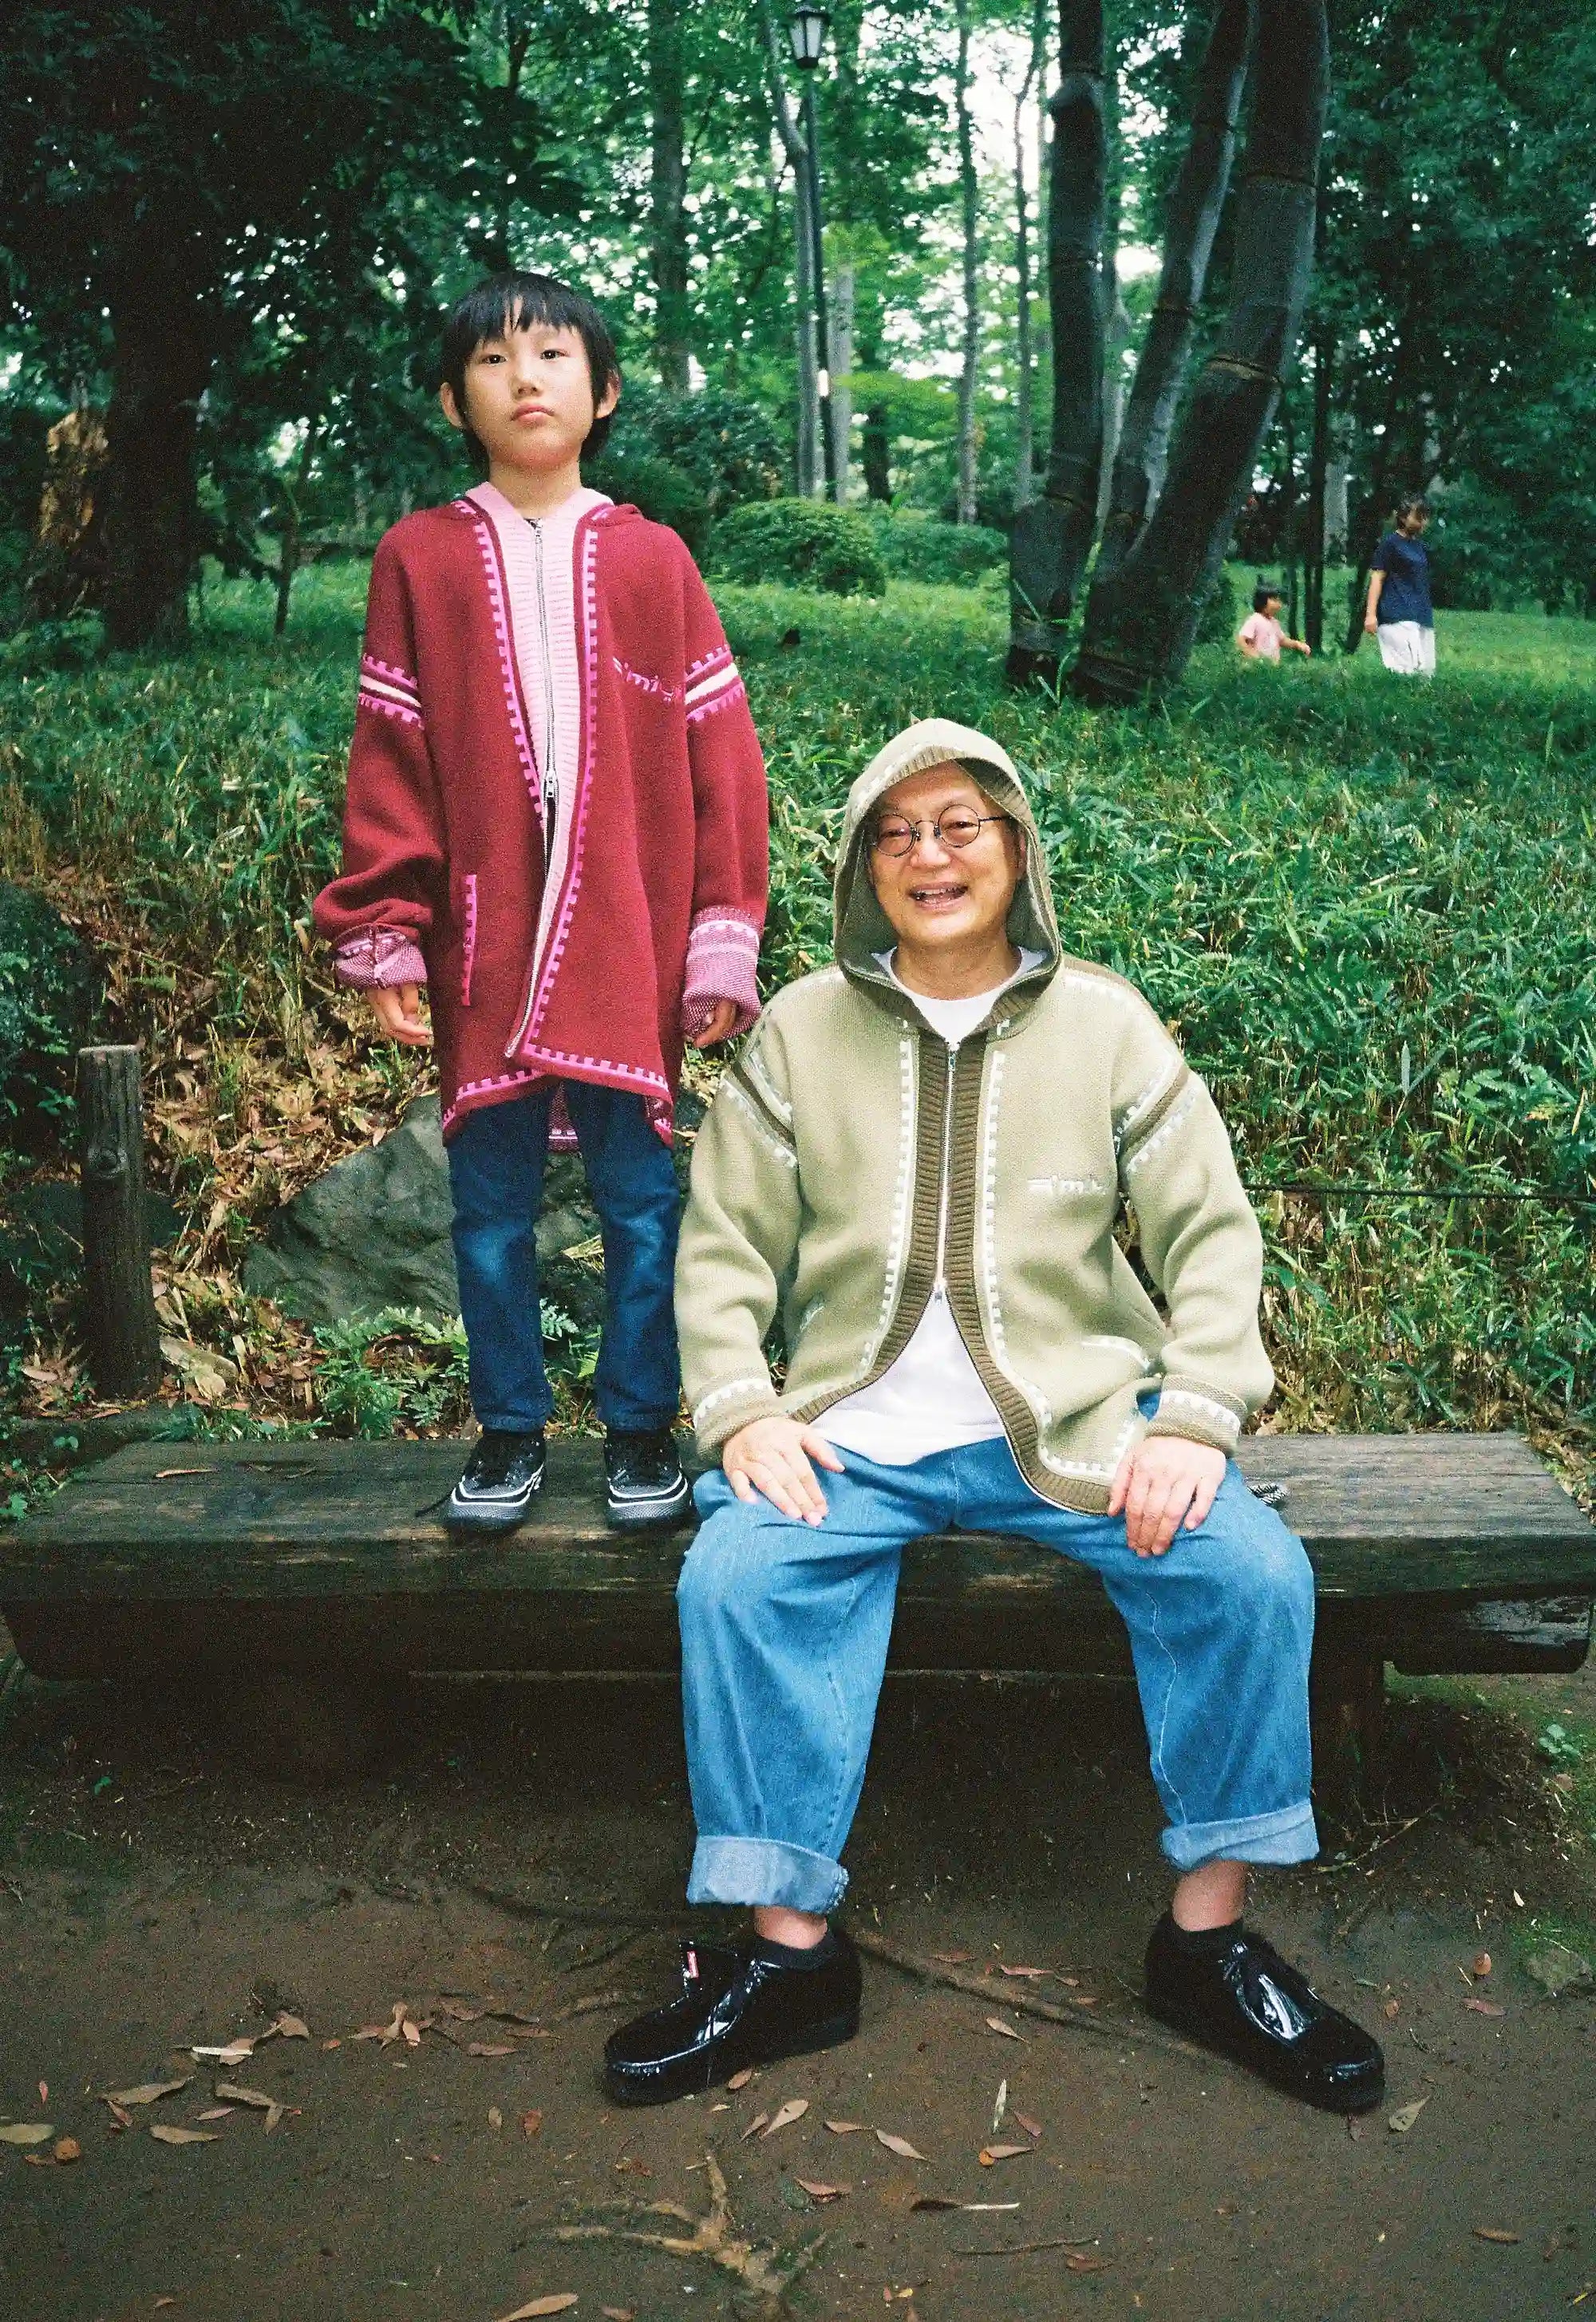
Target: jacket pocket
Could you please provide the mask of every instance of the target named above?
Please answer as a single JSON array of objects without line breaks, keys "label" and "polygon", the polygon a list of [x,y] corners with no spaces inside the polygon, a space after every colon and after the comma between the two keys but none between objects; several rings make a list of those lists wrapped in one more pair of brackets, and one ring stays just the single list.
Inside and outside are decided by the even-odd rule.
[{"label": "jacket pocket", "polygon": [[478,915],[477,876],[468,873],[463,880],[463,919],[460,997],[462,1007],[470,1007],[477,936]]}]

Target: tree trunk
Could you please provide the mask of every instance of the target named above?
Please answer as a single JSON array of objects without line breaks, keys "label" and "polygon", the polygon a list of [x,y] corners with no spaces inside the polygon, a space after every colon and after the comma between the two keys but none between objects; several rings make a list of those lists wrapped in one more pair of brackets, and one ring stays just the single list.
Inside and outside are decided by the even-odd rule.
[{"label": "tree trunk", "polygon": [[1312,429],[1309,455],[1305,571],[1305,639],[1316,657],[1323,652],[1325,572],[1327,554],[1326,489],[1329,460],[1334,346],[1326,337],[1316,341]]},{"label": "tree trunk", "polygon": [[757,11],[766,50],[767,82],[775,127],[793,176],[794,288],[797,387],[794,471],[795,491],[803,498],[814,495],[823,486],[824,464],[820,434],[820,398],[815,322],[814,233],[811,208],[807,149],[782,79],[781,51],[770,0],[757,0]]},{"label": "tree trunk", "polygon": [[1357,653],[1363,635],[1364,597],[1374,549],[1378,543],[1395,462],[1392,456],[1397,439],[1398,423],[1413,364],[1412,354],[1415,340],[1415,301],[1410,296],[1392,364],[1379,446],[1368,491],[1360,510],[1357,529],[1361,545],[1348,585],[1348,623],[1342,651],[1349,656]]},{"label": "tree trunk", "polygon": [[838,504],[845,504],[849,495],[853,412],[850,379],[854,369],[855,268],[852,260],[839,260],[833,269],[829,319],[833,495]]},{"label": "tree trunk", "polygon": [[[861,464],[867,495],[871,501],[891,505],[891,432],[889,406],[875,402],[865,408],[861,435]],[[878,341],[867,338],[859,350],[860,367],[866,373],[877,373],[885,368],[885,359]]]},{"label": "tree trunk", "polygon": [[1189,142],[1168,199],[1159,290],[1116,448],[1110,499],[1095,576],[1095,585],[1105,582],[1131,550],[1158,500],[1167,465],[1169,434],[1177,411],[1215,233],[1230,181],[1237,119],[1253,36],[1257,0],[1219,0],[1197,77]]},{"label": "tree trunk", "polygon": [[647,59],[651,127],[649,253],[656,298],[654,348],[660,385],[669,394],[685,396],[690,390],[689,347],[690,333],[689,282],[684,202],[687,178],[683,119],[684,69],[683,31],[683,0],[648,0]]},{"label": "tree trunk", "polygon": [[1031,51],[1025,78],[1015,101],[1014,132],[1014,251],[1017,283],[1017,325],[1016,438],[1014,500],[1016,510],[1030,502],[1034,491],[1034,359],[1032,341],[1032,244],[1025,168],[1025,128],[1032,85],[1046,69],[1046,0],[1036,0],[1032,19]]},{"label": "tree trunk", "polygon": [[958,480],[956,517],[959,524],[974,524],[977,517],[976,401],[979,348],[978,264],[978,187],[973,149],[973,132],[969,104],[969,49],[971,27],[969,0],[957,0],[958,46],[955,86],[961,227],[963,322],[961,366],[958,398]]},{"label": "tree trunk", "polygon": [[1103,439],[1094,530],[1100,535],[1111,501],[1114,467],[1123,425],[1125,398],[1123,357],[1132,325],[1122,290],[1117,262],[1124,206],[1124,156],[1120,133],[1117,78],[1112,68],[1105,79],[1108,161],[1103,261],[1103,288],[1105,325],[1104,367]]},{"label": "tree trunk", "polygon": [[1283,407],[1281,415],[1286,465],[1283,483],[1280,524],[1281,550],[1285,563],[1287,631],[1292,637],[1298,634],[1299,606],[1298,583],[1298,559],[1295,430],[1289,408]]},{"label": "tree trunk", "polygon": [[[196,450],[198,406],[209,377],[213,355],[202,306],[192,291],[151,270],[124,276],[113,292],[110,307],[115,352],[113,392],[107,423],[105,629],[108,643],[116,649],[180,647],[188,637],[188,592],[197,555]],[[150,236],[151,256],[159,253],[160,236]]]},{"label": "tree trunk", "polygon": [[1114,573],[1095,586],[1071,687],[1087,699],[1124,701],[1177,681],[1188,658],[1201,610],[1217,576],[1294,350],[1312,271],[1316,184],[1328,88],[1325,0],[1270,0],[1256,51],[1252,114],[1238,211],[1231,306],[1219,343],[1202,370],[1181,426],[1165,490],[1134,548]]},{"label": "tree trunk", "polygon": [[1052,123],[1048,238],[1053,388],[1050,451],[1042,494],[1016,516],[1010,541],[1011,641],[1005,671],[1012,683],[1056,681],[1065,633],[1094,535],[1102,446],[1104,332],[1102,253],[1106,173],[1103,0],[1060,0],[1061,78],[1050,107]]}]

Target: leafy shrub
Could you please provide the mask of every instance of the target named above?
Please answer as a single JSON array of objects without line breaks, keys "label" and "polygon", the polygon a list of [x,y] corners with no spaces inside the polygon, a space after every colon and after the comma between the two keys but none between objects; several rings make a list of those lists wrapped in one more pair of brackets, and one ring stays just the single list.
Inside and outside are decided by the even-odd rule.
[{"label": "leafy shrub", "polygon": [[884,513],[871,517],[877,547],[887,572],[894,577],[932,584],[968,584],[1007,562],[1008,544],[1004,532],[985,525],[961,526],[927,516]]},{"label": "leafy shrub", "polygon": [[30,1147],[39,1143],[50,1121],[65,1114],[69,1104],[75,1052],[86,1042],[102,999],[102,984],[92,956],[78,935],[41,897],[11,882],[0,882],[0,1135]]},{"label": "leafy shrub", "polygon": [[712,517],[742,502],[771,499],[782,491],[786,465],[782,442],[763,407],[723,390],[708,389],[685,397],[673,397],[647,383],[628,383],[615,422],[608,451],[626,461],[646,456],[663,458],[692,480]]},{"label": "leafy shrub", "polygon": [[40,620],[18,630],[0,645],[0,670],[10,675],[31,676],[47,672],[85,670],[100,657],[104,645],[103,626],[96,616],[80,615],[68,617]]},{"label": "leafy shrub", "polygon": [[807,498],[789,498],[736,507],[716,524],[711,545],[711,569],[722,579],[748,583],[784,582],[839,595],[882,596],[885,589],[886,572],[870,521],[860,512]]},{"label": "leafy shrub", "polygon": [[339,1432],[381,1440],[401,1423],[412,1428],[462,1425],[469,1411],[466,1345],[463,1327],[457,1320],[437,1321],[414,1309],[392,1308],[372,1317],[359,1317],[316,1329],[313,1334],[318,1349],[315,1385],[320,1413]]},{"label": "leafy shrub", "polygon": [[1199,616],[1195,639],[1198,644],[1231,643],[1244,617],[1237,581],[1228,567],[1222,566]]},{"label": "leafy shrub", "polygon": [[633,453],[608,449],[603,457],[593,464],[587,480],[594,489],[606,492],[618,503],[636,505],[645,516],[676,531],[697,558],[702,556],[711,523],[711,509],[693,477],[669,460],[648,453]]}]

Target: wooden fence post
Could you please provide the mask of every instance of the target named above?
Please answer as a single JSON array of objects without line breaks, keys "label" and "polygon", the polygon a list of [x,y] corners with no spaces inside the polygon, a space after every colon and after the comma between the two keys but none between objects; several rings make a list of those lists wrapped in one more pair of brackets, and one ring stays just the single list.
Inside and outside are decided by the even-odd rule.
[{"label": "wooden fence post", "polygon": [[78,1055],[78,1102],[80,1134],[87,1348],[91,1376],[99,1396],[120,1400],[151,1394],[161,1379],[160,1329],[151,1286],[143,1166],[143,1133],[138,1047],[115,1046],[82,1048]]}]

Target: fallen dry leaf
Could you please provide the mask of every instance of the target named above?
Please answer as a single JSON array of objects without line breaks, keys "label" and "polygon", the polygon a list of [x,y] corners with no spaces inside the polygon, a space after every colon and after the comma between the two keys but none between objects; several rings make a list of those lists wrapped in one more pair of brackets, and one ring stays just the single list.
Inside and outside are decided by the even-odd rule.
[{"label": "fallen dry leaf", "polygon": [[844,2120],[826,2119],[823,2124],[827,2130],[837,2135],[845,2135],[862,2132],[866,2125]]},{"label": "fallen dry leaf", "polygon": [[154,2309],[158,2310],[173,2306],[177,2302],[175,2297],[170,2296],[158,2297],[154,2301]]},{"label": "fallen dry leaf", "polygon": [[188,2129],[161,2124],[153,2124],[148,2132],[153,2139],[169,2144],[184,2145],[204,2142],[218,2141],[218,2133],[214,2131]]},{"label": "fallen dry leaf", "polygon": [[770,2116],[762,2109],[741,2133],[741,2141],[748,2141],[758,2134],[766,2125]]},{"label": "fallen dry leaf", "polygon": [[1040,1979],[1050,1971],[1038,1967],[1000,1963],[999,1970],[1002,1975],[1012,1978]]},{"label": "fallen dry leaf", "polygon": [[1463,2004],[1466,2009],[1489,2017],[1502,2017],[1507,2012],[1504,2005],[1473,1997],[1465,1999]]},{"label": "fallen dry leaf", "polygon": [[106,2098],[105,2101],[112,2116],[114,2127],[119,2131],[130,2129],[133,2125],[132,2114],[113,2099]]},{"label": "fallen dry leaf", "polygon": [[754,2067],[746,2067],[731,2077],[726,2084],[729,2091],[736,2092],[748,2086],[754,2077]]},{"label": "fallen dry leaf", "polygon": [[639,2156],[628,2155],[623,2157],[615,2163],[616,2173],[625,2173],[651,2179],[655,2171]]},{"label": "fallen dry leaf", "polygon": [[223,2104],[214,2106],[199,2112],[196,2116],[200,2121],[208,2121],[229,2116],[235,2108],[233,2105]]},{"label": "fallen dry leaf", "polygon": [[401,2002],[395,2005],[390,2022],[385,2025],[372,2025],[362,2027],[353,2036],[358,2041],[374,2040],[384,2045],[390,2044],[399,2037],[400,2030],[406,2020],[406,2004]]},{"label": "fallen dry leaf", "polygon": [[536,2137],[540,2132],[543,2125],[544,2116],[541,2110],[530,2109],[519,2115],[519,2127],[524,2137],[528,2138]]},{"label": "fallen dry leaf", "polygon": [[636,2309],[606,2306],[600,2309],[601,2317],[605,2317],[605,2322],[635,2322]]},{"label": "fallen dry leaf", "polygon": [[1063,2263],[1068,2270],[1076,2273],[1087,2273],[1108,2269],[1112,2263],[1105,2258],[1075,2252],[1066,2253]]},{"label": "fallen dry leaf", "polygon": [[281,2036],[288,2039],[308,2039],[311,2035],[307,2025],[300,2018],[286,2011],[279,2012],[274,2021],[273,2029]]},{"label": "fallen dry leaf", "polygon": [[1014,2110],[1011,2116],[1019,2126],[1034,2140],[1040,2140],[1043,2133],[1041,2125],[1017,2110]]},{"label": "fallen dry leaf", "polygon": [[852,2189],[848,2186],[838,2186],[798,2178],[794,2180],[814,2200],[820,2204],[845,2197]]},{"label": "fallen dry leaf", "polygon": [[69,2135],[59,2139],[53,2148],[54,2160],[60,2164],[69,2164],[78,2161],[82,2155],[82,2147],[76,2138]]},{"label": "fallen dry leaf", "polygon": [[[418,2048],[421,2043],[421,2025],[407,2016],[401,2022],[400,2028],[405,2043],[412,2048]],[[473,2049],[467,2052],[476,2052]]]},{"label": "fallen dry leaf", "polygon": [[111,2105],[124,2107],[144,2106],[154,2102],[163,2096],[179,2091],[190,2084],[193,2075],[158,2082],[148,2082],[106,2094],[103,2100]]},{"label": "fallen dry leaf", "polygon": [[189,2052],[197,2061],[217,2062],[229,2066],[251,2059],[256,2042],[254,2038],[242,2036],[225,2044],[195,2046]]},{"label": "fallen dry leaf", "polygon": [[761,2133],[763,2138],[766,2138],[803,2116],[809,2108],[808,2099],[790,2098],[782,2104]]},{"label": "fallen dry leaf", "polygon": [[548,2316],[568,2310],[578,2303],[578,2293],[553,2293],[537,2298],[517,2308],[510,2314],[500,2318],[500,2322],[532,2322],[532,2317]]},{"label": "fallen dry leaf", "polygon": [[940,2212],[958,2210],[963,2206],[956,2199],[950,2197],[933,2195],[922,2195],[917,2197],[910,2203],[911,2212]]},{"label": "fallen dry leaf", "polygon": [[974,1955],[968,1951],[935,1952],[931,1956],[940,1963],[956,1965],[967,1963]]},{"label": "fallen dry leaf", "polygon": [[983,2147],[978,2155],[979,2165],[989,2167],[1001,2161],[1029,2154],[1034,2151],[1034,2146],[1029,2144],[1004,2144]]},{"label": "fallen dry leaf", "polygon": [[1472,1963],[1472,1971],[1475,1977],[1482,1979],[1490,1976],[1492,1971],[1492,1961],[1489,1952],[1482,1952],[1477,1955]]},{"label": "fallen dry leaf", "polygon": [[47,2142],[55,2135],[53,2124],[0,2124],[0,2143],[19,2146],[32,2146]]},{"label": "fallen dry leaf", "polygon": [[271,2134],[279,2125],[287,2109],[280,2102],[273,2101],[267,2109],[263,2124],[263,2133]]},{"label": "fallen dry leaf", "polygon": [[1473,2236],[1486,2242],[1501,2244],[1518,2244],[1521,2240],[1521,2236],[1516,2233],[1500,2229],[1476,2226],[1471,2229]]},{"label": "fallen dry leaf", "polygon": [[903,2159],[924,2162],[927,2158],[904,2138],[877,2128],[875,2133],[878,2143],[886,2149]]},{"label": "fallen dry leaf", "polygon": [[154,1480],[165,1480],[178,1477],[201,1476],[211,1472],[209,1468],[190,1467],[162,1469],[156,1472]]},{"label": "fallen dry leaf", "polygon": [[498,2106],[488,2107],[487,2117],[490,2127],[496,2131],[503,2126],[503,2113]]},{"label": "fallen dry leaf", "polygon": [[1394,1997],[1385,2001],[1382,2013],[1387,2021],[1394,2021],[1399,2014],[1399,2002]]},{"label": "fallen dry leaf", "polygon": [[1408,2132],[1429,2100],[1427,2097],[1414,2100],[1392,2112],[1388,2118],[1388,2128],[1399,2135]]},{"label": "fallen dry leaf", "polygon": [[995,2016],[989,2016],[984,2019],[988,2028],[999,2034],[1016,2041],[1020,2040],[1022,2035],[1010,2025]]},{"label": "fallen dry leaf", "polygon": [[[467,2044],[466,2050],[467,2055],[482,2058],[500,2058],[516,2053],[514,2043],[472,2042]],[[408,2036],[411,2027],[408,2023],[405,2028]]]},{"label": "fallen dry leaf", "polygon": [[342,2044],[342,2040],[335,2036],[323,2041],[320,2044],[323,2052],[328,2052],[339,2049]]},{"label": "fallen dry leaf", "polygon": [[265,2110],[271,2109],[277,2101],[266,2093],[228,2081],[219,2081],[216,2086],[215,2094],[217,2099]]}]

